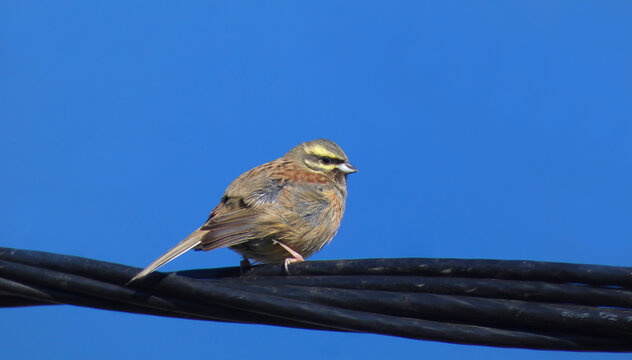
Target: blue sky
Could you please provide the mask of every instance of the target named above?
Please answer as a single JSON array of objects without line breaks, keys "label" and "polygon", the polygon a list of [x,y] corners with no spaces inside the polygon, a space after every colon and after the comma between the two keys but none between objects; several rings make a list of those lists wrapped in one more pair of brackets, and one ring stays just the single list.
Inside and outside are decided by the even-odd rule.
[{"label": "blue sky", "polygon": [[[149,2],[3,1],[0,6],[0,241],[3,246],[70,254],[142,267],[201,225],[228,184],[243,171],[280,156],[302,141],[323,137],[338,141],[360,172],[350,177],[347,211],[336,239],[313,259],[384,257],[443,257],[541,260],[631,266],[632,262],[632,140],[632,3],[628,1],[452,1]],[[485,359],[510,356],[514,359],[624,359],[631,355],[531,351],[456,345],[363,334],[348,334],[170,319],[61,306],[1,310],[0,351],[4,358],[126,359],[139,358],[278,358],[298,356],[302,359],[399,358]],[[190,253],[165,266],[165,270],[237,265],[240,257],[225,249],[207,253]]]}]

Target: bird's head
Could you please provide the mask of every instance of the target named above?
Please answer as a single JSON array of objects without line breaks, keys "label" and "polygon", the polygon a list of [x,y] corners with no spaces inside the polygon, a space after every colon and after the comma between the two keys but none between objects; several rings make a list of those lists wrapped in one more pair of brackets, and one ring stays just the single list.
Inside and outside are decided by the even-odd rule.
[{"label": "bird's head", "polygon": [[285,156],[293,158],[300,164],[304,166],[311,171],[326,174],[333,174],[340,173],[345,175],[357,172],[356,168],[350,164],[346,155],[342,149],[337,144],[330,140],[326,139],[319,139],[302,143],[289,151]]}]

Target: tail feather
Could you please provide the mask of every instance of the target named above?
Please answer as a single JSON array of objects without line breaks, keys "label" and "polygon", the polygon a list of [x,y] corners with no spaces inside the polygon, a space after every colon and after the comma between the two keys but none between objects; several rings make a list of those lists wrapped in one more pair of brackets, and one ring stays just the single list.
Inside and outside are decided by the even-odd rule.
[{"label": "tail feather", "polygon": [[225,217],[218,222],[208,223],[194,232],[148,266],[131,279],[127,284],[131,283],[148,275],[154,271],[187,251],[199,246],[203,250],[208,251],[223,247],[228,247],[245,242],[257,236],[254,231],[254,227],[256,223],[252,221],[253,214],[237,214],[233,217]]},{"label": "tail feather", "polygon": [[129,284],[148,275],[160,267],[173,260],[184,253],[200,244],[201,240],[209,231],[202,231],[198,230],[191,234],[190,236],[183,240],[167,252],[161,256],[133,277],[127,284]]}]

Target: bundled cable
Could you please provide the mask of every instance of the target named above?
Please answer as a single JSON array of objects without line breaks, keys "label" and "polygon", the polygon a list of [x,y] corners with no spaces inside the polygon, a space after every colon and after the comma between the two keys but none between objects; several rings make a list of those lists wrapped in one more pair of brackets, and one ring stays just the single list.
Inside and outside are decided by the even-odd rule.
[{"label": "bundled cable", "polygon": [[127,281],[138,272],[137,268],[78,257],[0,247],[0,307],[64,304],[171,317],[243,323],[253,323],[309,329],[372,333],[455,343],[538,349],[588,351],[632,352],[632,268],[527,261],[450,259],[370,259],[302,262],[290,265],[290,274],[286,274],[282,265],[259,265],[243,271],[239,267],[152,274],[147,278],[127,286]]}]

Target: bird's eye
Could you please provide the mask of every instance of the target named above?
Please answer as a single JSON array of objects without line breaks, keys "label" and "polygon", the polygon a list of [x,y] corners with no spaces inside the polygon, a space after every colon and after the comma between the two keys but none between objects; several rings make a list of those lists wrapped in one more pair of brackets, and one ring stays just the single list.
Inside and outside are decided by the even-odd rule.
[{"label": "bird's eye", "polygon": [[331,163],[331,159],[327,157],[321,157],[320,160],[323,164],[329,164]]}]

